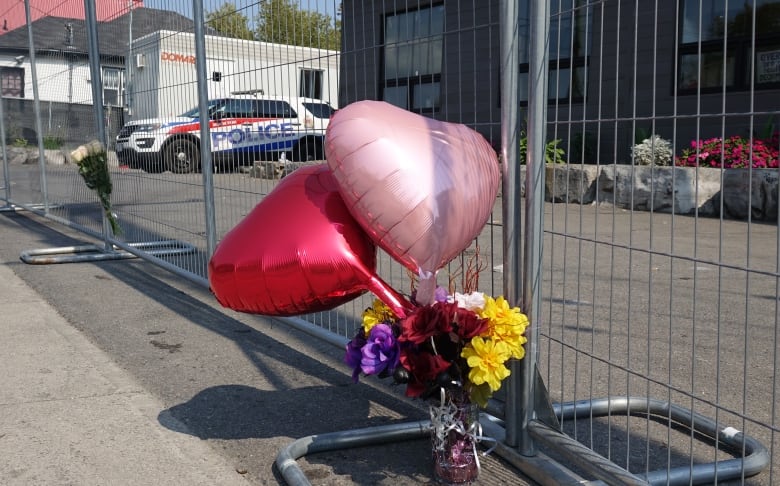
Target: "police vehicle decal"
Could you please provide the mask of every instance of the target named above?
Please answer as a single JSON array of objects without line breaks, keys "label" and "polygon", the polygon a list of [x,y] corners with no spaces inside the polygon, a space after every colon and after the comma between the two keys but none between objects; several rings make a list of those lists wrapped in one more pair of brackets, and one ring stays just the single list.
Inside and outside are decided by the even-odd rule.
[{"label": "police vehicle decal", "polygon": [[[297,135],[292,122],[285,122],[283,118],[233,118],[218,120],[210,120],[209,125],[212,143],[212,150],[217,151],[243,152],[249,150],[276,150],[292,147]],[[184,133],[190,133],[199,134],[200,128],[199,121],[175,125],[166,133],[170,135]]]}]

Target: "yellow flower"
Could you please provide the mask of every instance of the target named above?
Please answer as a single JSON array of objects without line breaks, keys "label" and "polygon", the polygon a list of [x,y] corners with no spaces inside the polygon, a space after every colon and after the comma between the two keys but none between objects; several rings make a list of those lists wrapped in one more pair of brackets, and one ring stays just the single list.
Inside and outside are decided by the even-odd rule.
[{"label": "yellow flower", "polygon": [[477,314],[481,317],[489,319],[489,327],[487,335],[493,339],[504,342],[508,347],[513,358],[521,360],[524,356],[524,350],[522,346],[527,340],[523,335],[528,324],[528,319],[526,315],[522,313],[518,307],[510,307],[507,301],[502,296],[495,299],[487,295],[484,309]]},{"label": "yellow flower", "polygon": [[375,299],[372,306],[366,309],[365,310],[362,315],[363,327],[366,337],[372,328],[377,324],[385,322],[386,323],[393,321],[397,319],[392,310],[379,299]]},{"label": "yellow flower", "polygon": [[478,385],[485,383],[489,385],[491,391],[495,391],[500,388],[502,380],[509,376],[510,372],[504,363],[510,358],[511,352],[508,346],[503,341],[485,340],[480,337],[474,337],[468,345],[464,347],[461,356],[466,359],[470,369],[468,377],[473,384]]}]

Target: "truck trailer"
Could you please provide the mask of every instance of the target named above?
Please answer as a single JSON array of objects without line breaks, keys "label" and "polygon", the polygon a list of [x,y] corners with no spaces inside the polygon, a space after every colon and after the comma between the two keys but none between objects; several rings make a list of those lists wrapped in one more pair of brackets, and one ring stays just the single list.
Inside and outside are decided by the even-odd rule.
[{"label": "truck trailer", "polygon": [[[321,100],[338,109],[339,51],[245,40],[206,34],[205,41],[207,87],[209,99],[221,98],[243,94],[312,98]],[[193,33],[162,30],[133,40],[127,80],[125,121],[177,116],[193,108],[198,103],[195,40]]]}]

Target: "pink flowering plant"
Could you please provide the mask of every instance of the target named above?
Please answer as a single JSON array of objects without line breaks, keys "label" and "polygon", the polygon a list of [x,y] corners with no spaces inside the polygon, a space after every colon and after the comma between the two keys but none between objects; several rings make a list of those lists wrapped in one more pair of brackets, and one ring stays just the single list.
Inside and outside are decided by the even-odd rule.
[{"label": "pink flowering plant", "polygon": [[525,330],[529,319],[516,307],[511,307],[502,296],[495,299],[481,292],[447,294],[446,290],[440,287],[436,291],[434,304],[418,306],[406,317],[400,319],[378,298],[362,315],[363,325],[346,347],[345,361],[353,370],[352,379],[357,382],[360,374],[393,377],[396,382],[406,384],[406,396],[437,399],[441,389],[464,392],[468,400],[483,406],[510,373],[506,363],[511,359],[520,359],[524,357]]},{"label": "pink flowering plant", "polygon": [[697,167],[734,168],[777,168],[780,164],[780,132],[775,132],[769,139],[753,138],[744,138],[740,136],[734,136],[724,139],[718,137],[702,140],[695,140],[691,142],[690,147],[683,150],[680,156],[676,157],[675,166]]}]

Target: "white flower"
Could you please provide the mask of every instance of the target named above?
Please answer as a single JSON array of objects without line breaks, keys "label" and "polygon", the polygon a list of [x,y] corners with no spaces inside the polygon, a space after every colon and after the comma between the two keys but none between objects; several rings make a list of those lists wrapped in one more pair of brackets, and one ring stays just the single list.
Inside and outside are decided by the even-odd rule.
[{"label": "white flower", "polygon": [[473,311],[480,310],[484,308],[486,301],[483,292],[474,292],[467,294],[462,294],[457,292],[449,298],[449,302],[457,302],[458,307]]},{"label": "white flower", "polygon": [[671,164],[673,152],[670,142],[657,135],[644,140],[640,143],[633,146],[631,150],[634,163],[638,165],[650,165],[667,166]]},{"label": "white flower", "polygon": [[78,148],[71,152],[71,157],[73,161],[77,164],[81,162],[89,155],[87,147],[81,144]]},{"label": "white flower", "polygon": [[102,144],[96,140],[93,140],[87,144],[87,150],[90,156],[91,155],[98,155],[104,152],[104,150]]}]

